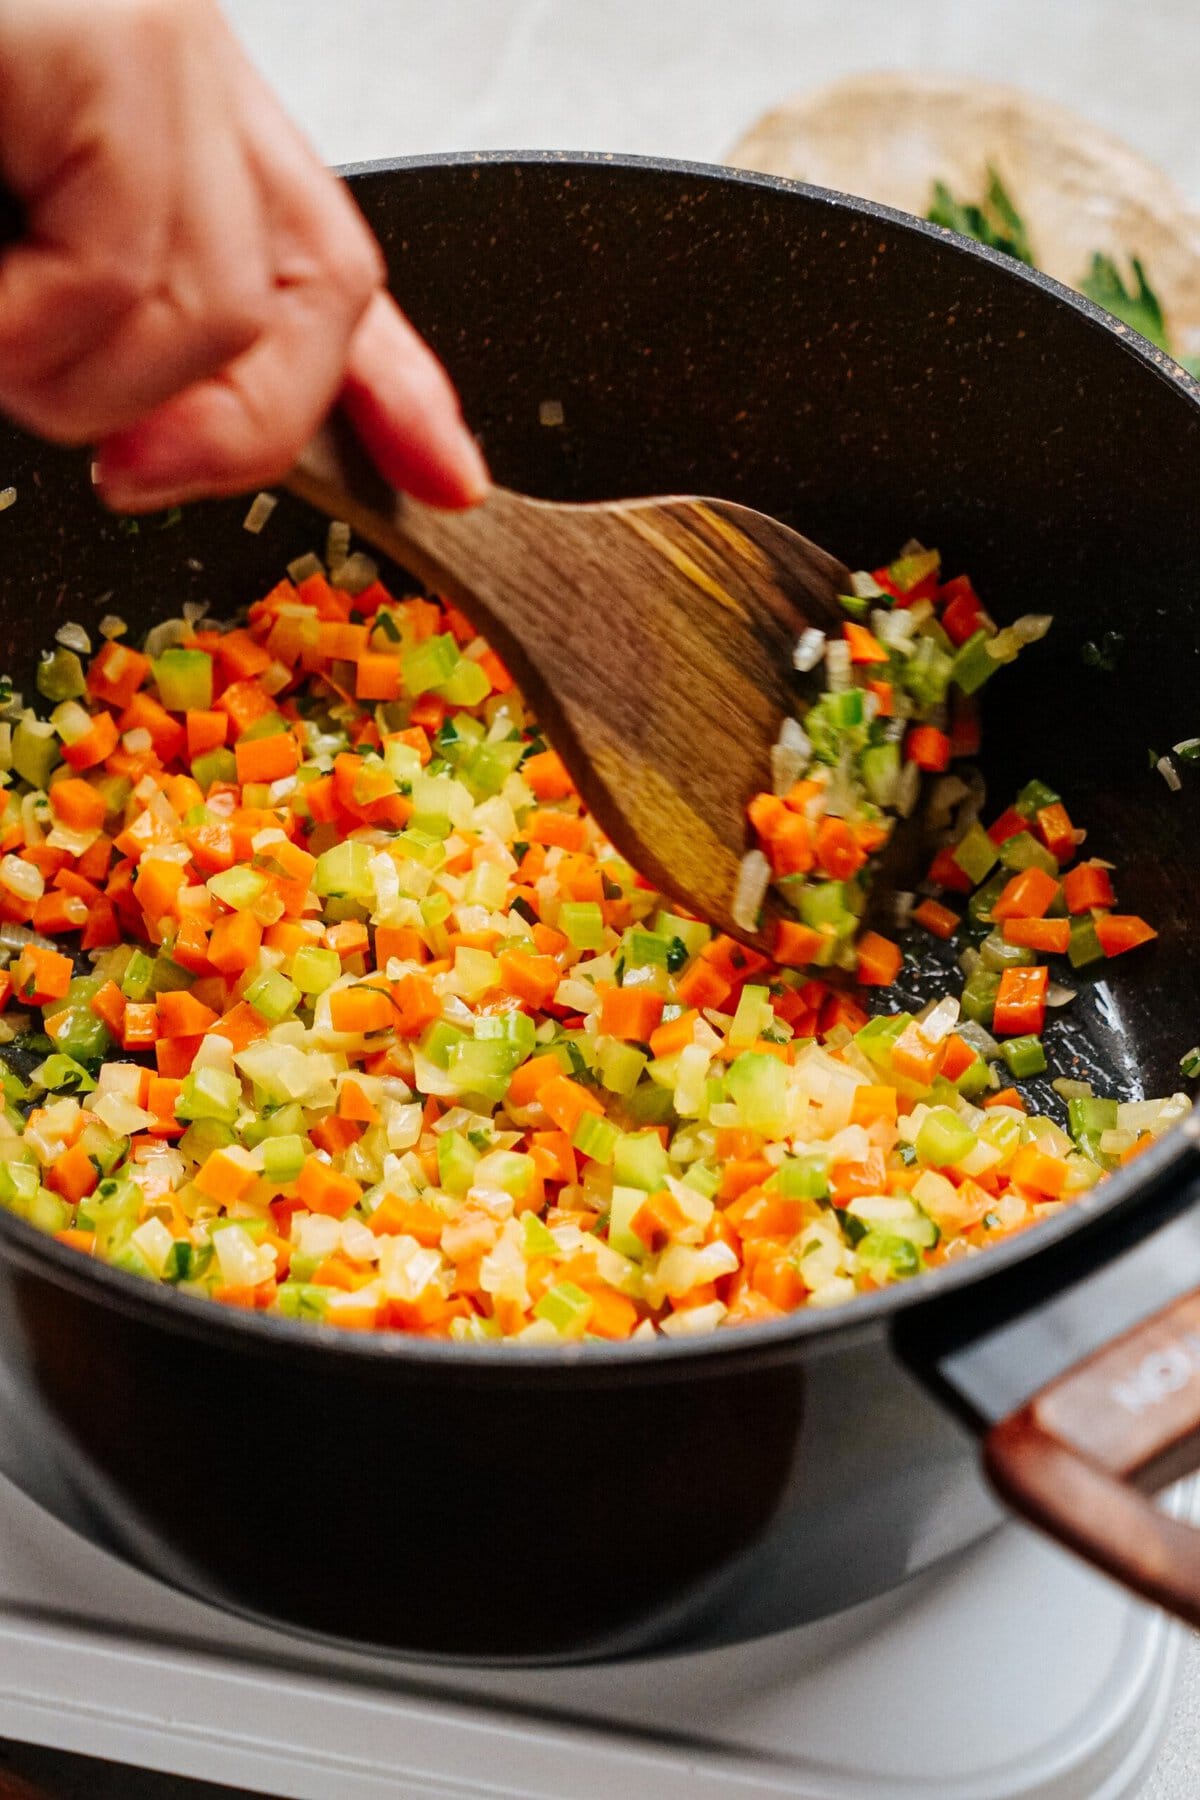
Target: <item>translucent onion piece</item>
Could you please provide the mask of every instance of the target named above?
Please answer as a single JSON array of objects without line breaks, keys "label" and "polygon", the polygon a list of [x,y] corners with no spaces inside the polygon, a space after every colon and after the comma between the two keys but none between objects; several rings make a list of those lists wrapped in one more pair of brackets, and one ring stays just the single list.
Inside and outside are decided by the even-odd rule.
[{"label": "translucent onion piece", "polygon": [[273,513],[278,503],[276,496],[266,492],[260,492],[255,497],[243,521],[243,529],[255,535],[261,532]]},{"label": "translucent onion piece", "polygon": [[760,915],[771,877],[771,865],[761,851],[755,849],[746,853],[741,862],[731,907],[731,915],[737,925],[744,931],[753,932],[757,929]]}]

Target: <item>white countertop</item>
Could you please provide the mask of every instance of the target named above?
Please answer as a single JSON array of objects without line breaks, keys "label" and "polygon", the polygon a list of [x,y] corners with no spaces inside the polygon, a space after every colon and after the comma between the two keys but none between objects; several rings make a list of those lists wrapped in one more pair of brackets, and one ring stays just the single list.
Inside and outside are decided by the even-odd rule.
[{"label": "white countertop", "polygon": [[[228,11],[254,56],[329,162],[450,149],[521,148],[602,149],[719,161],[749,121],[789,93],[867,68],[925,67],[1019,84],[1091,116],[1158,162],[1191,194],[1200,198],[1200,146],[1195,99],[1200,83],[1200,37],[1194,0],[1074,0],[1056,5],[1040,0],[331,0],[226,0]],[[1191,1645],[1175,1720],[1145,1800],[1194,1800],[1200,1756],[1200,1636]]]}]

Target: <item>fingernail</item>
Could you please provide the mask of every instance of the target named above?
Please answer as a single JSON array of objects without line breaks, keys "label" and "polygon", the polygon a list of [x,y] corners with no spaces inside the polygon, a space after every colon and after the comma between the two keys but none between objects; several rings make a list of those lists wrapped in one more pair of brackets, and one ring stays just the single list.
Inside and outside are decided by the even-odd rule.
[{"label": "fingernail", "polygon": [[459,470],[465,491],[471,504],[477,504],[485,498],[491,486],[490,474],[483,454],[475,438],[465,423],[460,423],[457,439]]}]

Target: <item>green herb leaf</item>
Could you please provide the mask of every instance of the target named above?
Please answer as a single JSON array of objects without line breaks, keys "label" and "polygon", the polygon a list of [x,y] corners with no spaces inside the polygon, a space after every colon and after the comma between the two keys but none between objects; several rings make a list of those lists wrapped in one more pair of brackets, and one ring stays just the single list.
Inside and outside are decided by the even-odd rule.
[{"label": "green herb leaf", "polygon": [[1093,257],[1090,269],[1079,284],[1081,292],[1147,338],[1158,347],[1170,353],[1163,312],[1156,293],[1151,287],[1139,258],[1131,257],[1130,266],[1137,286],[1128,287],[1112,258],[1097,252]]},{"label": "green herb leaf", "polygon": [[935,183],[932,202],[926,216],[928,220],[1015,258],[1028,266],[1034,266],[1034,258],[1026,227],[995,169],[989,166],[987,190],[981,205],[959,202],[943,182]]}]

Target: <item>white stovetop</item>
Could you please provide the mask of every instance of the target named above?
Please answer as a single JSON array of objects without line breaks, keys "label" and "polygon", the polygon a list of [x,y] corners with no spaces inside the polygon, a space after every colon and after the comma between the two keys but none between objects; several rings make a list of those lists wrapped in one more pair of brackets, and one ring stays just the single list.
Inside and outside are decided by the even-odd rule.
[{"label": "white stovetop", "polygon": [[[1187,191],[1200,195],[1200,135],[1195,128],[1200,52],[1194,0],[1075,0],[1056,6],[1035,0],[510,0],[226,0],[227,9],[260,64],[330,162],[454,148],[556,147],[619,150],[718,161],[754,115],[788,93],[858,69],[921,66],[1018,83],[1093,116],[1163,165]],[[135,1669],[98,1637],[90,1702],[73,1705],[70,1746],[129,1760],[157,1729],[157,1766],[234,1781],[240,1777],[228,1743],[201,1740],[185,1729],[190,1694],[218,1675],[210,1665],[174,1679],[174,1720],[122,1722],[116,1715]],[[1016,1537],[1021,1552],[1006,1562],[991,1545],[975,1553],[974,1577],[1044,1661],[1039,1703],[1065,1727],[1079,1717],[1076,1672],[1082,1638],[1037,1617],[1041,1569],[1027,1539]],[[63,1549],[54,1530],[27,1518],[28,1540],[19,1578],[32,1604],[43,1605],[69,1570],[70,1599],[99,1615],[116,1602],[153,1622],[176,1618],[177,1603],[134,1576]],[[776,1700],[786,1678],[777,1644],[739,1652],[737,1692],[700,1674],[659,1673],[665,1704],[715,1709],[725,1734],[760,1745],[783,1729]],[[1194,1800],[1200,1749],[1200,1650],[1193,1640],[1173,1727],[1141,1800]],[[35,1692],[36,1658],[8,1634],[4,1565],[0,1556],[0,1717],[5,1731],[49,1741]],[[974,1644],[943,1663],[949,1688],[988,1687],[988,1644]],[[1116,1614],[1088,1611],[1098,1585],[1072,1571],[1076,1627]],[[611,1704],[621,1679],[600,1671],[582,1681],[600,1704]],[[56,1624],[26,1620],[20,1630],[39,1633],[37,1656],[53,1660]],[[0,1485],[0,1546],[24,1506]],[[910,1696],[914,1721],[930,1715],[931,1690],[918,1686]],[[659,1793],[700,1791],[684,1767]],[[328,1768],[340,1797],[353,1791],[337,1756]],[[813,1692],[826,1717],[838,1718],[837,1694]],[[898,1798],[906,1771],[896,1762],[887,1794]],[[871,1704],[886,1711],[897,1697],[876,1689]],[[169,1669],[170,1651],[136,1650]]]}]

